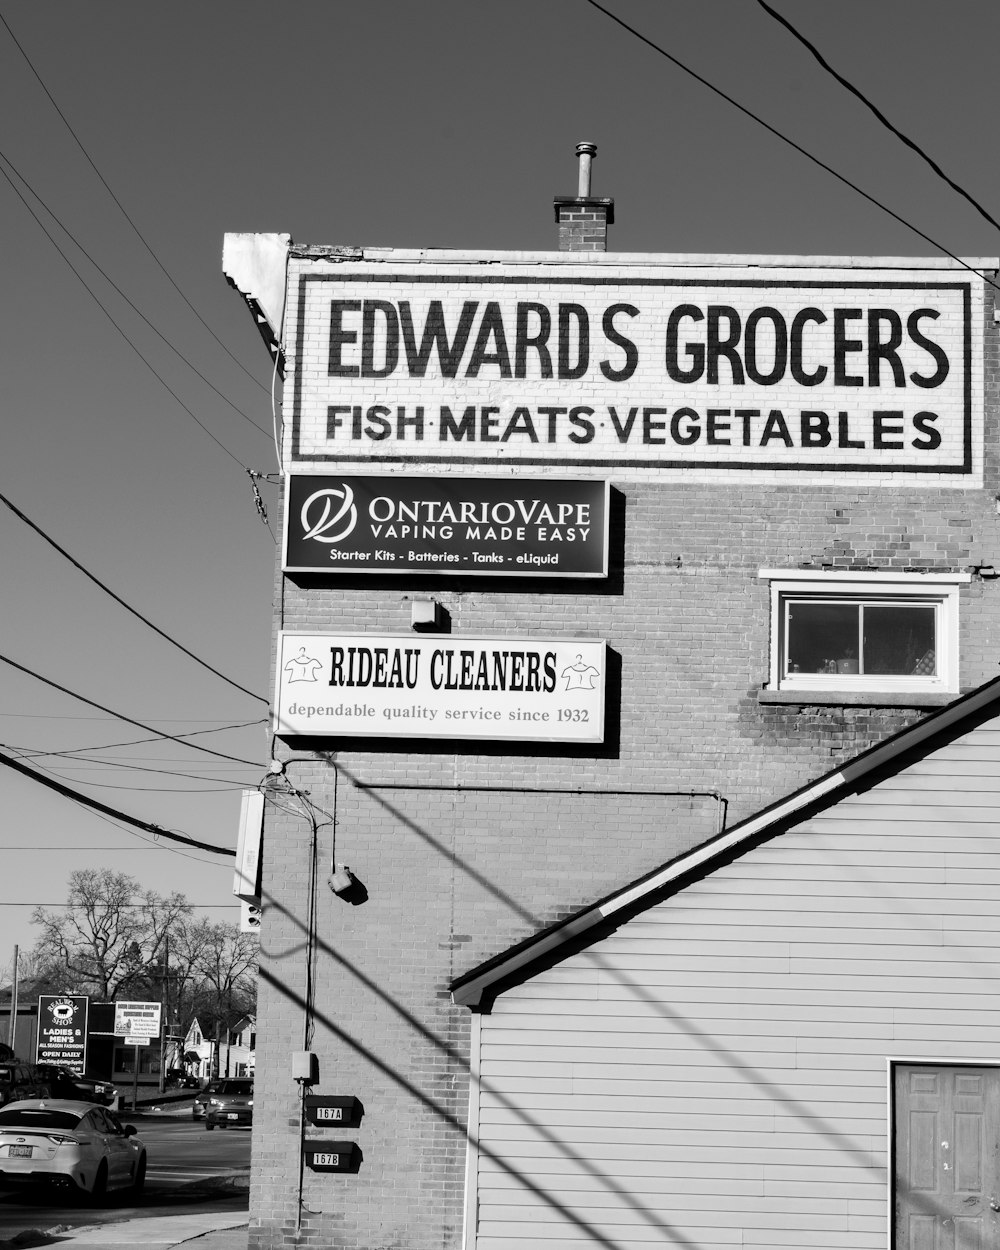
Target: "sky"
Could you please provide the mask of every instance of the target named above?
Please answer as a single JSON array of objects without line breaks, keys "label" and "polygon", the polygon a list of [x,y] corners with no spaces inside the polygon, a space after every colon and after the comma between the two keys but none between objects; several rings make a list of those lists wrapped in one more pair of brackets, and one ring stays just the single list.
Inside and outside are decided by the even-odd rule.
[{"label": "sky", "polygon": [[[261,522],[246,469],[274,475],[271,362],[245,307],[220,270],[225,232],[286,232],[298,243],[527,250],[555,249],[552,196],[576,194],[576,142],[597,143],[592,193],[616,199],[609,249],[626,252],[874,256],[996,257],[999,231],[872,116],[755,0],[601,0],[607,9],[870,196],[848,187],[583,0],[282,0],[171,0],[171,4],[0,0],[0,62],[0,166],[2,426],[0,493],[117,595],[229,680],[208,672],[126,612],[5,507],[0,506],[1,622],[0,750],[134,817],[232,851],[242,789],[259,783],[270,755],[267,719],[278,485],[260,481],[270,525]],[[1000,217],[1000,165],[994,157],[995,51],[1000,41],[1000,8],[991,0],[772,1],[828,60],[992,215]],[[123,827],[0,767],[0,972],[38,939],[32,908],[64,904],[71,871],[110,867],[161,893],[180,890],[211,919],[237,921],[230,858],[191,850]],[[166,739],[125,746],[153,735],[46,684],[41,678],[142,724],[247,762],[220,759]]]}]

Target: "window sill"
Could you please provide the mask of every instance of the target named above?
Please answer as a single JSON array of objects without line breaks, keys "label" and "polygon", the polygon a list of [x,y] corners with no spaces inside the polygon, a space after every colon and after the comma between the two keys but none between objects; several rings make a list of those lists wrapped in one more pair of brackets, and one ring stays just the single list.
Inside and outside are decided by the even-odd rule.
[{"label": "window sill", "polygon": [[758,702],[762,704],[827,705],[881,707],[945,707],[960,697],[958,692],[899,692],[845,691],[774,690],[762,687],[758,692]]}]

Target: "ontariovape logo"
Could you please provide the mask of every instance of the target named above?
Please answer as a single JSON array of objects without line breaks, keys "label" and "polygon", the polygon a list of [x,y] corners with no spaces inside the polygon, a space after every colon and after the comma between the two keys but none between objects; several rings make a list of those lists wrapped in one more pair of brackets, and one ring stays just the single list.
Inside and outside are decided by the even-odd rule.
[{"label": "ontariovape logo", "polygon": [[59,999],[48,1004],[47,1009],[55,1023],[67,1023],[72,1020],[75,1009],[73,1002],[68,999]]},{"label": "ontariovape logo", "polygon": [[300,511],[300,519],[303,531],[303,539],[314,539],[320,543],[334,544],[342,542],[353,530],[358,522],[353,490],[345,483],[337,487],[329,487],[316,491],[305,500]]}]

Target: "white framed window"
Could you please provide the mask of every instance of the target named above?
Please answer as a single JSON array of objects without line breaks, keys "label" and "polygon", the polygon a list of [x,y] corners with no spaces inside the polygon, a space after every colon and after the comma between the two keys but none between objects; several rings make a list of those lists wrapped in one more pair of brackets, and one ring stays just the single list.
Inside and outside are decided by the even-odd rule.
[{"label": "white framed window", "polygon": [[764,569],[757,576],[769,580],[771,592],[770,655],[770,689],[787,692],[804,691],[836,693],[958,693],[958,621],[959,587],[971,581],[971,574],[860,573]]}]

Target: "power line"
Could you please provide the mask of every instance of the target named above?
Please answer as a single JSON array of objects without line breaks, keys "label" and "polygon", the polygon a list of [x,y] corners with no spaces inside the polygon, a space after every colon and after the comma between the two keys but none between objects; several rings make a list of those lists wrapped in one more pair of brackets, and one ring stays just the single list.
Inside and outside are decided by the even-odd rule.
[{"label": "power line", "polygon": [[258,386],[266,392],[267,388],[248,370],[216,334],[191,302],[160,260],[103,176],[49,90],[23,47],[17,39],[5,18],[0,13],[0,20],[34,76],[86,160],[147,252],[183,301],[215,341],[237,366]]},{"label": "power line", "polygon": [[1000,223],[962,187],[947,175],[944,171],[926,151],[901,131],[881,112],[879,108],[827,61],[818,49],[781,14],[763,0],[758,0],[758,4],[808,50],[821,66],[826,71],[842,86],[859,100],[876,118],[886,128],[917,155],[945,182],[983,216],[985,220],[999,231]]},{"label": "power line", "polygon": [[43,539],[78,570],[122,607],[161,637],[205,669],[239,691],[266,704],[270,704],[267,699],[251,691],[229,678],[196,655],[153,623],[125,601],[72,556],[5,496],[0,492],[0,502],[4,505]]},{"label": "power line", "polygon": [[[219,783],[226,788],[245,788],[251,783],[238,780],[188,773],[173,769],[156,768],[132,762],[89,758],[73,752],[44,752],[36,753],[21,751],[10,744],[2,744],[11,750],[18,750],[17,758],[26,761],[30,761],[37,767],[65,779],[67,773],[84,773],[98,771],[122,770],[149,773],[154,775]],[[82,768],[73,768],[64,763],[63,771],[57,771],[54,766],[40,763],[40,759],[56,756],[60,763],[72,761],[86,766]],[[84,782],[90,785],[104,784],[96,782]],[[243,765],[233,766],[242,769]],[[120,787],[138,789],[139,787]]]},{"label": "power line", "polygon": [[162,838],[216,854],[235,857],[235,851],[200,841],[136,818],[71,789],[53,778],[45,776],[0,752],[0,765],[7,767],[72,800],[96,811],[111,816],[128,824]]},{"label": "power line", "polygon": [[154,367],[115,319],[55,239],[16,185],[0,162],[0,172],[40,228],[110,322],[147,368],[177,403],[220,448],[245,471],[249,471],[248,467],[215,436],[210,430],[183,401]]},{"label": "power line", "polygon": [[97,761],[80,760],[71,754],[68,758],[86,764],[86,768],[74,768],[64,766],[61,770],[50,763],[42,764],[35,758],[22,754],[15,757],[22,761],[31,759],[35,766],[49,775],[67,781],[74,779],[66,774],[92,772],[96,769],[107,771],[114,769],[147,772],[155,775],[219,783],[215,786],[202,786],[197,788],[167,787],[156,787],[140,785],[133,786],[89,780],[85,776],[77,778],[79,783],[90,787],[119,789],[139,792],[180,794],[185,793],[215,793],[238,789],[246,789],[252,782],[188,774],[173,770],[162,770],[124,763],[104,763]]},{"label": "power line", "polygon": [[4,152],[0,151],[0,159],[16,176],[74,245],[105,280],[165,345],[202,381],[235,412],[257,430],[270,439],[273,437],[272,432],[259,425],[206,377],[159,329],[141,310],[81,243],[49,206]]},{"label": "power line", "polygon": [[[0,661],[21,672],[79,701],[153,734],[158,732],[150,726],[99,704],[55,682],[1,654]],[[260,768],[259,762],[251,761],[215,751],[197,744],[184,742],[180,737],[162,732],[159,737],[185,745],[194,750],[234,762],[247,765],[254,768]]]},{"label": "power line", "polygon": [[[78,783],[95,788],[105,788],[137,793],[149,793],[178,795],[190,794],[227,793],[232,791],[246,789],[246,783],[229,782],[222,785],[198,787],[156,787],[141,785],[132,786],[81,779]],[[65,773],[61,772],[50,766],[38,765],[40,769],[52,777],[69,780]],[[210,781],[220,779],[205,778]]]},{"label": "power line", "polygon": [[[101,747],[68,748],[60,750],[39,750],[29,747],[23,747],[8,743],[9,748],[18,751],[18,757],[27,760],[38,760],[50,758],[73,760],[108,767],[128,766],[137,767],[148,761],[160,765],[183,763],[188,768],[211,768],[217,771],[224,771],[226,767],[233,771],[243,771],[243,766],[238,764],[225,764],[215,761],[192,761],[183,757],[171,757],[159,755],[145,755],[139,756],[90,754],[103,750]],[[152,771],[171,772],[169,768]]]},{"label": "power line", "polygon": [[[8,717],[22,719],[54,719],[70,721],[90,721],[97,722],[117,719],[113,717],[75,716],[60,714],[24,713],[0,710],[0,717]],[[264,719],[230,725],[220,726],[216,729],[190,731],[190,734],[180,736],[192,736],[196,733],[222,732],[229,729],[242,728],[257,724],[267,723]],[[163,718],[154,717],[150,719],[168,723],[211,722],[220,718],[195,718],[191,717]],[[133,745],[131,743],[107,744],[110,745]],[[139,742],[152,741],[157,739],[135,740]]]},{"label": "power line", "polygon": [[144,845],[140,847],[125,847],[124,850],[156,850],[186,858],[198,863],[219,866],[217,862],[181,849],[176,846],[159,842],[155,838],[152,842],[138,831],[124,826],[118,821],[99,811],[89,809],[90,813],[103,822],[137,840]]},{"label": "power line", "polygon": [[[0,900],[0,905],[8,907],[32,907],[69,908],[77,905],[64,901],[58,902],[25,902],[13,900]],[[202,910],[227,910],[239,908],[240,904],[221,904],[191,903],[190,907]],[[141,908],[148,905],[141,902],[129,903],[116,903],[117,907]]]},{"label": "power line", "polygon": [[[158,733],[155,737],[121,742],[79,747],[60,751],[37,751],[27,748],[22,748],[22,756],[37,758],[52,755],[56,756],[95,751],[111,750],[162,741],[162,735]],[[219,726],[215,728],[190,731],[176,735],[178,739],[185,739],[190,737],[247,728],[268,723],[265,717],[257,720]],[[181,762],[184,757],[138,756],[129,759],[151,759],[160,762]],[[107,718],[46,717],[51,718],[73,720],[77,719],[102,720]]]},{"label": "power line", "polygon": [[976,275],[996,290],[1000,291],[1000,286],[987,275],[979,271],[853,182],[781,132],[668,52],[661,46],[627,23],[596,0],[586,0],[590,5],[722,99],[813,163],[947,256],[963,268]]}]

